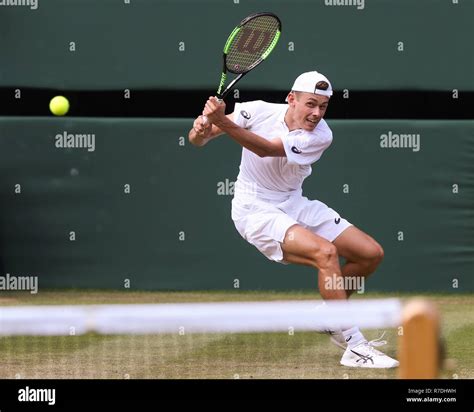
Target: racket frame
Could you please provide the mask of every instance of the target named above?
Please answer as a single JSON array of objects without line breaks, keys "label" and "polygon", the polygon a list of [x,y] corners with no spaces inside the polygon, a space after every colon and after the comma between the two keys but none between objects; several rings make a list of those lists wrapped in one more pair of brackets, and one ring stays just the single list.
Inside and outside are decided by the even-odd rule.
[{"label": "racket frame", "polygon": [[[274,49],[278,41],[281,34],[282,26],[280,19],[274,14],[270,12],[260,12],[248,16],[240,22],[238,26],[236,26],[229,36],[225,44],[223,52],[223,67],[220,81],[216,96],[221,102],[231,90],[235,84],[239,81],[248,73],[265,60]],[[254,19],[263,16],[271,16],[277,20],[279,25],[279,28],[272,41],[260,58],[253,63],[244,73],[237,73],[227,67],[227,55],[230,47],[234,39],[245,24]],[[226,88],[222,92],[227,76],[227,72],[239,75],[229,83]]]}]

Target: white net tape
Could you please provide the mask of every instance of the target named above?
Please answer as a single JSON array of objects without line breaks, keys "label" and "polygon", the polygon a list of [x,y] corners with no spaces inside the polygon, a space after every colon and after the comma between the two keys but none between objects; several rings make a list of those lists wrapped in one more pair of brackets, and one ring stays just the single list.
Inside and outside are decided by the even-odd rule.
[{"label": "white net tape", "polygon": [[290,327],[297,331],[321,331],[338,328],[342,329],[357,326],[364,328],[385,328],[399,326],[401,317],[401,302],[397,299],[373,299],[375,300],[333,301],[323,304],[319,301],[230,302],[226,303],[209,303],[114,305],[38,306],[4,307],[0,308],[0,335],[6,336],[23,335],[69,335],[73,329],[75,336],[90,332],[102,334],[140,334],[177,333],[181,331],[189,333],[270,332],[288,331]]}]

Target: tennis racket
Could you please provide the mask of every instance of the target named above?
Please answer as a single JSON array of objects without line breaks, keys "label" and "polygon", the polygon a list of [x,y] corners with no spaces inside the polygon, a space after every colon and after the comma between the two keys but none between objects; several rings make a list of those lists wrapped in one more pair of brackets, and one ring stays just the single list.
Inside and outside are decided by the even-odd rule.
[{"label": "tennis racket", "polygon": [[[281,21],[275,14],[267,12],[263,12],[250,15],[240,22],[238,26],[232,31],[225,44],[223,52],[223,67],[219,86],[217,90],[216,96],[221,102],[233,88],[239,80],[265,60],[274,49],[279,39],[281,32]],[[226,83],[228,72],[238,75],[224,88]],[[206,125],[208,121],[206,116],[203,116],[203,121]]]}]

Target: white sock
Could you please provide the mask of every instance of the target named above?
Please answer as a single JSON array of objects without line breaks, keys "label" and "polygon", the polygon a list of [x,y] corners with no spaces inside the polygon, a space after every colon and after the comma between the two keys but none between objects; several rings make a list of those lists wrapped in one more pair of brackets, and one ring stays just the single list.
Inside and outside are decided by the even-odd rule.
[{"label": "white sock", "polygon": [[365,337],[363,336],[358,327],[352,327],[352,328],[342,331],[342,333],[347,343],[349,348],[353,348],[363,342],[366,341]]}]

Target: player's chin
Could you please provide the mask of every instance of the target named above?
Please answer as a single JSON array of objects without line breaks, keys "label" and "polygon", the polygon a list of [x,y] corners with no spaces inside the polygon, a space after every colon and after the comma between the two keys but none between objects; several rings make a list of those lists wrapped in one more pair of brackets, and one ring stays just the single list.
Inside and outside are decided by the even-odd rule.
[{"label": "player's chin", "polygon": [[303,129],[308,131],[312,131],[317,125],[319,121],[313,122],[310,121],[306,119],[305,120],[303,125]]}]

